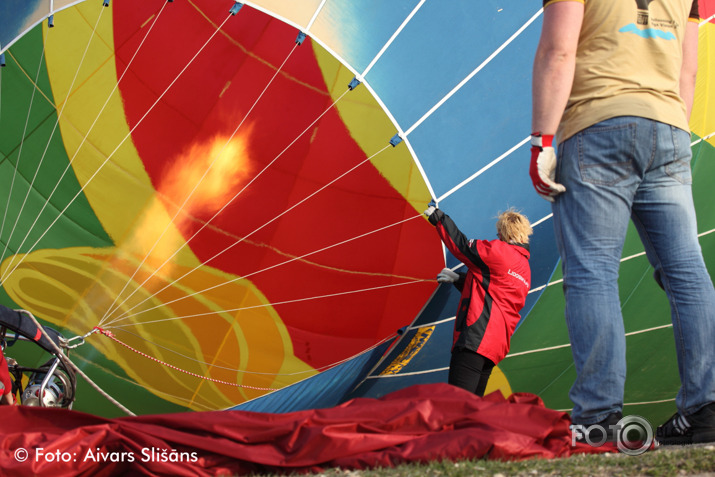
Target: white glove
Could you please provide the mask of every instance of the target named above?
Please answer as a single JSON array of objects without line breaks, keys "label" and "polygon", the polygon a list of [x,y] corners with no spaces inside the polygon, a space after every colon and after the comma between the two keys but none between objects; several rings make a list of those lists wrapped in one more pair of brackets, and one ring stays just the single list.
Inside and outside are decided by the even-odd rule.
[{"label": "white glove", "polygon": [[537,193],[543,198],[550,202],[554,202],[554,196],[558,195],[566,190],[564,186],[555,182],[555,170],[557,161],[554,149],[552,146],[553,136],[549,135],[531,135],[531,160],[529,172],[534,187]]},{"label": "white glove", "polygon": [[424,215],[429,218],[431,215],[436,209],[436,207],[434,206],[430,206],[424,211]]},{"label": "white glove", "polygon": [[444,268],[437,276],[437,281],[440,283],[452,283],[456,282],[459,278],[459,274],[455,272],[448,268]]}]

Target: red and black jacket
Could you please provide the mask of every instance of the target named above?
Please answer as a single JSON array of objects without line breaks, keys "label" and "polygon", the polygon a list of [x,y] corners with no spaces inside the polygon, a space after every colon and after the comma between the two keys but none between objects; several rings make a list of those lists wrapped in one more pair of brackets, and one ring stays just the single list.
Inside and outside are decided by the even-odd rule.
[{"label": "red and black jacket", "polygon": [[429,220],[436,228],[444,244],[455,257],[467,266],[468,272],[455,284],[461,291],[461,299],[456,316],[452,350],[461,349],[472,350],[497,364],[505,357],[509,350],[511,337],[520,319],[519,311],[523,308],[530,287],[531,277],[529,262],[530,253],[526,244],[510,244],[500,240],[468,240],[447,214],[438,209],[429,216]]},{"label": "red and black jacket", "polygon": [[0,390],[0,396],[3,396],[7,394],[11,394],[12,390],[12,382],[11,380],[7,362],[1,349],[0,351],[0,383],[2,384],[2,388]]}]

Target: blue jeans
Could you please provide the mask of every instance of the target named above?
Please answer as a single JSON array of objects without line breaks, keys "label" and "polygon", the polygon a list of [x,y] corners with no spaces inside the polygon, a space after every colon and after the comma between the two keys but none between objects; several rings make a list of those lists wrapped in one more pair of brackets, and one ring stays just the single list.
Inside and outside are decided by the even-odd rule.
[{"label": "blue jeans", "polygon": [[559,145],[556,181],[566,186],[566,192],[556,197],[553,208],[557,244],[562,260],[566,306],[565,313],[577,375],[569,395],[574,404],[572,421],[581,424],[593,424],[622,409],[626,372],[624,327],[619,297],[618,278],[620,260],[629,219],[633,220],[652,266],[669,299],[681,382],[676,404],[680,412],[687,415],[715,400],[715,289],[704,262],[698,239],[692,191],[690,136],[687,132],[662,123],[638,117],[615,117],[587,128]]}]

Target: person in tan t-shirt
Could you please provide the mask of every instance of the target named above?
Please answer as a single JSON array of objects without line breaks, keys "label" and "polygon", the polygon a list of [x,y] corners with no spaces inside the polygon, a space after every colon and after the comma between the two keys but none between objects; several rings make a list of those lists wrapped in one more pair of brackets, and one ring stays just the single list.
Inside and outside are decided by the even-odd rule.
[{"label": "person in tan t-shirt", "polygon": [[656,280],[669,298],[681,384],[676,400],[677,412],[656,431],[656,439],[663,444],[684,444],[715,441],[715,290],[700,249],[691,186],[689,117],[692,106],[697,66],[698,0],[558,0],[545,2],[543,27],[533,66],[532,140],[530,174],[537,193],[552,203],[556,241],[562,259],[566,317],[577,376],[569,395],[573,402],[572,419],[575,431],[602,428],[608,441],[620,438],[616,431],[622,418],[626,366],[625,359],[626,342],[618,286],[619,265],[628,224],[632,220],[642,240]]}]

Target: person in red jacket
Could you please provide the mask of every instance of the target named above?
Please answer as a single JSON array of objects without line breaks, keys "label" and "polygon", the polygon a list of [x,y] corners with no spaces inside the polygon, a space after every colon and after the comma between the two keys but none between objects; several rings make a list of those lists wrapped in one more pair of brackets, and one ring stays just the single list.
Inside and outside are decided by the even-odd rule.
[{"label": "person in red jacket", "polygon": [[441,239],[450,252],[467,267],[467,273],[456,273],[446,267],[438,276],[439,282],[452,282],[461,292],[461,298],[456,315],[448,382],[483,397],[492,369],[508,354],[511,337],[520,319],[519,311],[523,308],[531,282],[529,237],[533,232],[527,217],[511,209],[500,214],[496,225],[498,240],[469,240],[457,227],[451,218],[440,209],[430,206],[424,213],[435,227]]},{"label": "person in red jacket", "polygon": [[12,382],[10,376],[7,362],[2,351],[0,351],[0,405],[5,404],[14,404],[14,398],[12,392]]}]

